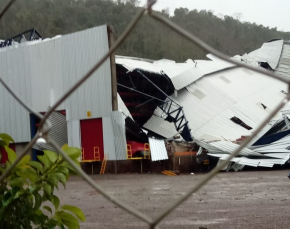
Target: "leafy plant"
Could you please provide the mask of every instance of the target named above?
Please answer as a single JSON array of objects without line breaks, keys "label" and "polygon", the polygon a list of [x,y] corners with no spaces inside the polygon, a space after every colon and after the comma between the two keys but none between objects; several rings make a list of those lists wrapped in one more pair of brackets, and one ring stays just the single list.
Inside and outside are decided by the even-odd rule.
[{"label": "leafy plant", "polygon": [[[30,161],[30,156],[26,155],[0,184],[0,228],[18,229],[35,228],[50,229],[58,227],[64,229],[64,228],[75,229],[80,228],[79,221],[85,221],[85,215],[78,207],[67,205],[60,206],[60,200],[54,193],[55,188],[58,188],[59,182],[65,187],[67,181],[69,177],[70,173],[74,173],[74,170],[68,162],[64,160],[62,156],[48,150],[44,150],[44,155],[38,156],[40,162]],[[9,143],[14,140],[1,134],[0,144],[4,147],[8,155],[8,160],[6,164],[6,168],[10,166],[17,158],[16,153],[8,147]],[[79,165],[77,159],[81,153],[80,149],[72,147],[64,146],[63,149],[74,162]],[[0,168],[0,173],[3,173],[6,169]]]},{"label": "leafy plant", "polygon": [[[9,135],[4,133],[0,133],[0,148],[6,146],[8,146],[10,142],[14,142],[14,140]],[[0,151],[0,160],[1,162],[2,155]]]}]

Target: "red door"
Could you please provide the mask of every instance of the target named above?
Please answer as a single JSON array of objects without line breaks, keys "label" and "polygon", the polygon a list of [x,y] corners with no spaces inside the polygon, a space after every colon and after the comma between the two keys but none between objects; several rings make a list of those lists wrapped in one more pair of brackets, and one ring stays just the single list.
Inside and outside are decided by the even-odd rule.
[{"label": "red door", "polygon": [[84,156],[83,160],[95,160],[97,155],[94,154],[95,149],[93,148],[98,147],[99,151],[100,160],[103,160],[104,156],[103,132],[102,121],[101,117],[97,119],[92,119],[82,120],[80,121],[81,133],[81,144],[84,152]]}]

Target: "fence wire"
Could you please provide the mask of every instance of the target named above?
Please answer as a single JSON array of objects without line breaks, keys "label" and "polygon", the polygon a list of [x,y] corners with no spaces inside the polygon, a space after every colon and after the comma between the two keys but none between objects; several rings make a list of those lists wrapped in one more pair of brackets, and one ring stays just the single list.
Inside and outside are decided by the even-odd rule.
[{"label": "fence wire", "polygon": [[[42,138],[54,148],[57,152],[63,156],[78,173],[91,187],[97,191],[107,199],[114,204],[141,220],[148,225],[150,229],[158,228],[158,224],[175,209],[206,184],[210,180],[225,166],[229,163],[231,159],[238,155],[243,148],[253,139],[284,105],[287,104],[290,99],[289,88],[288,93],[285,97],[268,116],[258,127],[251,136],[246,139],[235,151],[231,153],[229,157],[218,166],[217,166],[201,180],[198,184],[193,187],[183,196],[156,217],[152,219],[133,207],[128,205],[108,194],[101,186],[96,183],[79,167],[73,162],[61,148],[59,145],[49,138],[48,134],[51,129],[51,124],[47,119],[51,113],[55,111],[60,104],[65,100],[79,87],[115,52],[131,33],[145,13],[146,13],[155,20],[160,22],[188,40],[188,41],[197,45],[202,49],[226,61],[235,65],[235,67],[241,67],[246,68],[255,72],[261,73],[266,76],[274,78],[288,84],[288,89],[290,86],[290,81],[288,78],[276,75],[268,71],[243,64],[232,59],[208,45],[204,42],[192,34],[189,33],[160,14],[157,13],[152,10],[152,7],[158,0],[147,0],[147,6],[141,9],[134,18],[123,33],[110,49],[108,53],[101,58],[77,83],[66,92],[44,116],[35,111],[24,102],[20,98],[5,82],[0,75],[0,82],[8,91],[26,110],[40,118],[41,121],[36,135],[26,146],[15,162],[9,167],[5,171],[0,178],[0,183],[8,176],[10,172],[17,164],[29,151],[38,139]],[[0,15],[0,21],[7,11],[13,4],[17,0],[10,0],[1,12]],[[47,123],[48,128],[43,128],[44,123]]]}]

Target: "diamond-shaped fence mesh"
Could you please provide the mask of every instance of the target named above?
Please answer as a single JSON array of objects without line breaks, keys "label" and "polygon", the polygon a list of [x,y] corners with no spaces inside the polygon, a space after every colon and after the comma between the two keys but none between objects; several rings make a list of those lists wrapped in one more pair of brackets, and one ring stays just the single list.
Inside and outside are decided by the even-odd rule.
[{"label": "diamond-shaped fence mesh", "polygon": [[[0,76],[0,81],[2,84],[17,101],[27,110],[37,117],[41,119],[37,134],[35,136],[26,146],[23,151],[10,167],[7,168],[0,178],[0,183],[5,179],[17,164],[29,151],[39,138],[42,138],[55,149],[55,151],[61,154],[90,186],[97,191],[112,203],[148,224],[149,228],[157,228],[157,226],[160,222],[193,194],[199,190],[236,156],[237,156],[242,149],[247,146],[250,142],[276,114],[290,99],[290,94],[287,94],[285,97],[268,116],[256,129],[251,136],[246,139],[228,158],[216,167],[184,195],[173,204],[163,211],[157,217],[153,218],[148,217],[132,206],[126,204],[107,193],[100,185],[96,183],[64,153],[60,146],[51,139],[49,138],[48,134],[52,127],[48,119],[49,115],[80,86],[117,50],[136,26],[145,13],[157,21],[161,22],[165,26],[171,29],[191,42],[197,45],[202,49],[216,56],[217,57],[233,64],[237,67],[247,68],[248,69],[265,75],[265,77],[271,77],[281,81],[289,85],[290,80],[281,76],[276,75],[270,72],[247,65],[241,63],[234,60],[214,49],[192,34],[189,33],[158,13],[153,12],[152,7],[156,2],[156,0],[148,0],[147,7],[141,9],[134,18],[123,33],[110,49],[108,53],[101,58],[82,78],[59,99],[44,116],[34,110],[26,104],[13,91]],[[0,14],[0,20],[15,1],[16,0],[10,0]],[[47,128],[43,129],[45,123]]]}]

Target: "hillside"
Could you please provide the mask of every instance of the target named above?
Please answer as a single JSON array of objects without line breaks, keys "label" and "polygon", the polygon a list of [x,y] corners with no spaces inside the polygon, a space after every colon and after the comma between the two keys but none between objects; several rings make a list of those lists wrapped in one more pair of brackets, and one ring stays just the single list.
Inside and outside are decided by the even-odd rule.
[{"label": "hillside", "polygon": [[[108,24],[113,26],[117,38],[125,28],[136,13],[138,8],[132,0],[128,2],[108,0],[80,0],[76,1],[66,0],[22,0],[16,2],[0,22],[0,38],[4,39],[8,38],[28,29],[34,28],[40,32],[44,37],[52,37],[59,34],[65,34],[104,24]],[[195,10],[191,11],[185,8],[175,9],[174,16],[170,17],[165,10],[161,13],[190,32],[195,34],[200,38],[217,49],[229,55],[243,54],[258,48],[266,41],[279,38],[284,39],[290,39],[290,32],[281,32],[274,28],[270,28],[251,23],[242,23],[230,16],[226,16],[222,19],[214,15],[209,11],[199,11]],[[117,54],[124,55],[143,57],[154,59],[166,58],[178,61],[184,61],[189,58],[196,59],[205,59],[205,53],[193,45],[189,43],[165,27],[146,16],[142,20],[138,27],[130,36],[124,45],[118,50]],[[8,2],[3,0],[0,4],[1,9]]]}]

